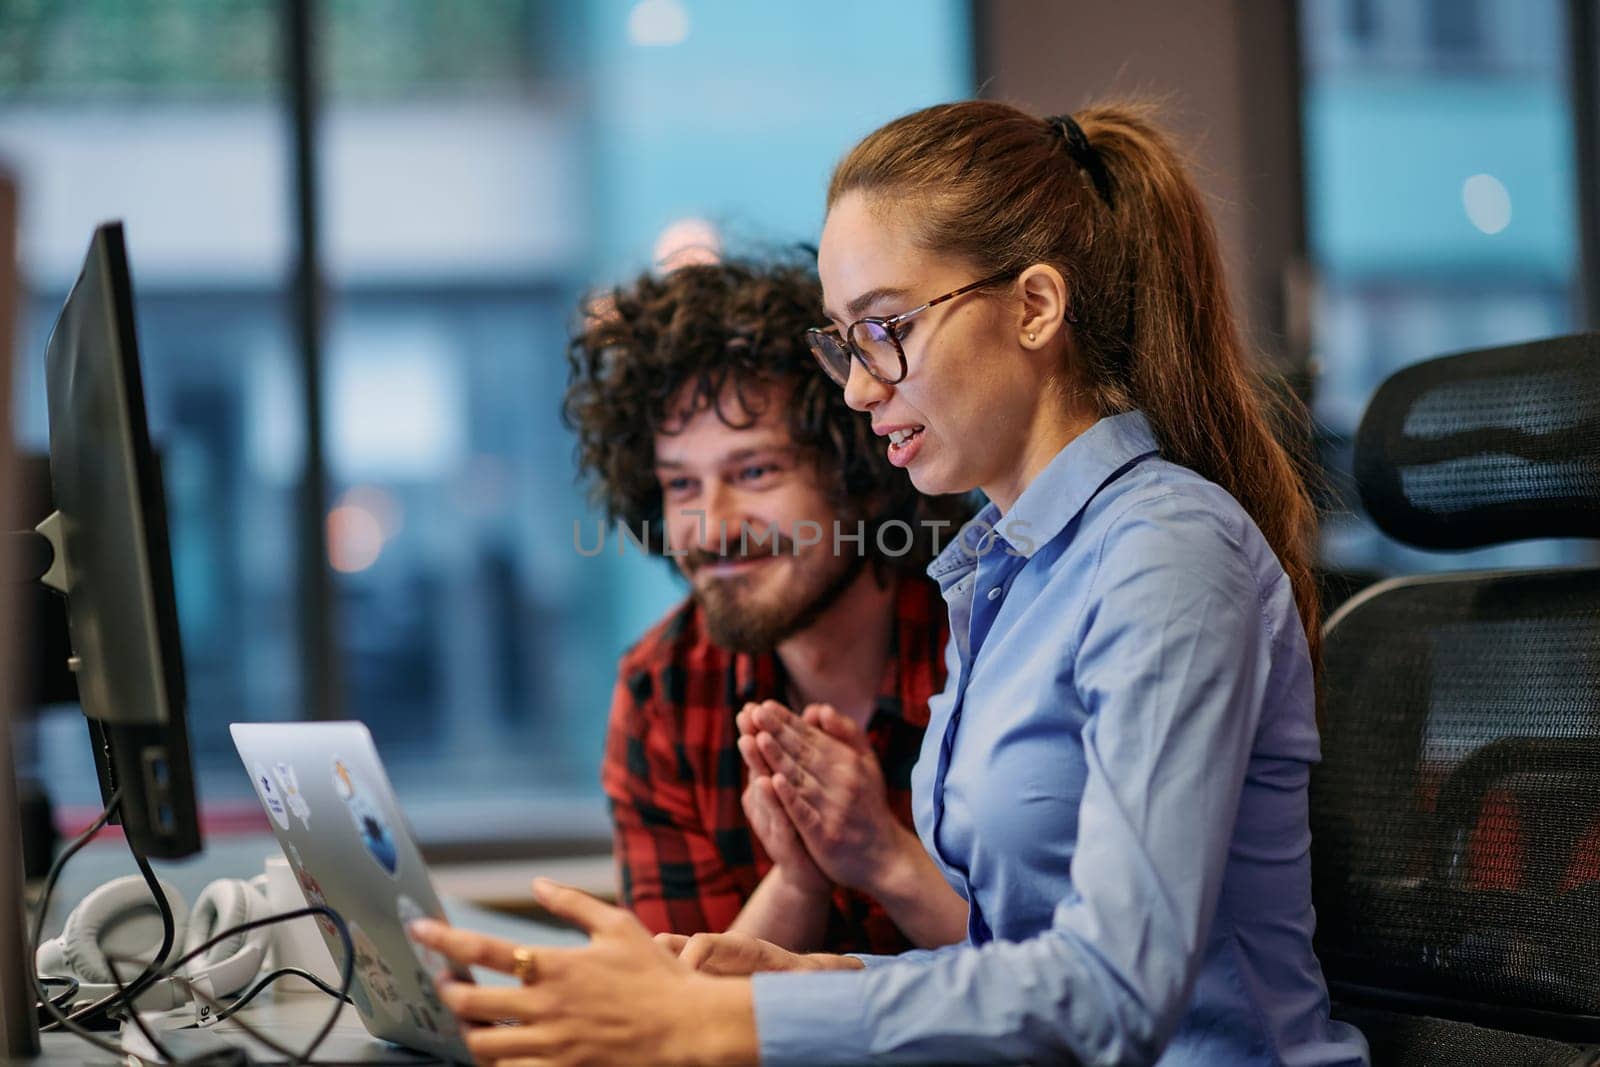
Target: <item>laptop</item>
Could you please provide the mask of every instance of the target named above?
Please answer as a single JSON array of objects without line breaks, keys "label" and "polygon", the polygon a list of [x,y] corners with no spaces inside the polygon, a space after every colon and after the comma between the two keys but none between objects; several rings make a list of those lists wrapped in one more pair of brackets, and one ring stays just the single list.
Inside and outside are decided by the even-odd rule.
[{"label": "laptop", "polygon": [[[278,841],[309,904],[326,905],[345,919],[355,952],[350,993],[364,1025],[372,1036],[446,1060],[474,1062],[453,1016],[438,998],[432,977],[448,968],[460,980],[471,981],[470,973],[409,940],[405,924],[422,916],[444,920],[443,910],[367,728],[359,722],[232,723],[231,735]],[[344,946],[333,923],[319,916],[317,922],[336,965],[343,965]]]}]

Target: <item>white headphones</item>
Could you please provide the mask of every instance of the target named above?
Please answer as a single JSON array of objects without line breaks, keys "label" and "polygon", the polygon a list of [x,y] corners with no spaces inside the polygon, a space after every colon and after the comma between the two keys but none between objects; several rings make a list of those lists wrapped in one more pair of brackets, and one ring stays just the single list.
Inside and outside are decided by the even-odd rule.
[{"label": "white headphones", "polygon": [[[70,977],[80,981],[75,1003],[97,1000],[117,991],[107,960],[109,956],[140,962],[118,962],[116,975],[127,985],[157,953],[162,940],[162,924],[156,902],[142,876],[128,876],[111,881],[91,892],[67,917],[61,935],[40,945],[35,956],[40,977]],[[180,894],[164,880],[157,879],[173,911],[176,928],[176,946],[169,960],[192,951],[224,929],[272,914],[264,894],[264,875],[247,882],[231,878],[214,881],[203,890],[191,914]],[[223,941],[181,968],[185,981],[218,998],[241,991],[261,970],[273,927],[263,926]],[[192,998],[185,982],[168,978],[152,985],[137,1001],[138,1011],[162,1011],[182,1005]]]}]

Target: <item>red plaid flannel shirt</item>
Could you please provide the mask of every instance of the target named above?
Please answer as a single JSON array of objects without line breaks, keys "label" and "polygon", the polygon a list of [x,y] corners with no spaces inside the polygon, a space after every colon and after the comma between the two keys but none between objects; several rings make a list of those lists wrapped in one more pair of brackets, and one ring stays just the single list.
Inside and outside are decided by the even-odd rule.
[{"label": "red plaid flannel shirt", "polygon": [[[728,652],[710,642],[699,606],[690,598],[649,631],[620,661],[602,772],[614,823],[620,899],[654,932],[721,932],[729,926],[772,864],[750,829],[740,802],[748,774],[736,746],[736,714],[748,701],[783,699],[788,687],[777,655],[753,656]],[[901,576],[896,594],[894,653],[887,664],[867,733],[884,772],[892,811],[911,827],[910,778],[929,716],[928,701],[945,683],[943,651],[949,625],[937,585],[921,577]],[[823,951],[889,954],[912,947],[878,902],[859,892],[835,888]]]}]

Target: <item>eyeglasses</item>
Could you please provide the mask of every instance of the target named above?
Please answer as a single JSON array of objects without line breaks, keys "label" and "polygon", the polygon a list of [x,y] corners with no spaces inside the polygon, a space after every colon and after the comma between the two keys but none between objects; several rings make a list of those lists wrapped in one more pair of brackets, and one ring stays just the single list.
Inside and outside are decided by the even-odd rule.
[{"label": "eyeglasses", "polygon": [[892,317],[867,317],[856,320],[842,331],[836,326],[814,328],[807,331],[806,340],[814,358],[831,379],[842,387],[848,382],[851,358],[857,359],[872,377],[885,384],[896,384],[906,377],[907,365],[902,343],[901,326],[909,319],[933,307],[965,294],[1016,275],[1018,271],[1009,269],[952,291]]}]

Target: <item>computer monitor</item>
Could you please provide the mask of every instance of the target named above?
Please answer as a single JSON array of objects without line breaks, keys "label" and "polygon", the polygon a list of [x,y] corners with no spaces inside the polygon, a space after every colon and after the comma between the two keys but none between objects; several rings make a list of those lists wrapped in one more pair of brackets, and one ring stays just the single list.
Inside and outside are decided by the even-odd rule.
[{"label": "computer monitor", "polygon": [[135,332],[132,289],[121,223],[112,222],[96,229],[81,273],[70,292],[47,345],[46,359],[51,487],[55,511],[36,527],[53,548],[49,569],[39,580],[66,595],[73,670],[89,730],[103,798],[120,789],[120,820],[132,848],[150,858],[177,859],[199,852],[201,845],[186,722],[184,676],[163,492],[148,430]]}]

